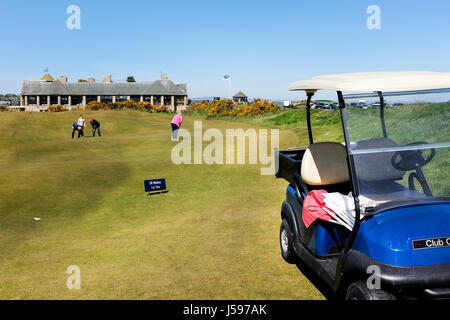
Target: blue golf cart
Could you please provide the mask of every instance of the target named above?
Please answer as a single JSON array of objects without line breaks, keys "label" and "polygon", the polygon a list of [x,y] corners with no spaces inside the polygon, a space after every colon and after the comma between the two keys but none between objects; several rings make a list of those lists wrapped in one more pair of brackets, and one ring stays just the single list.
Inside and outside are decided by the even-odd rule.
[{"label": "blue golf cart", "polygon": [[[276,177],[286,179],[289,184],[281,211],[280,243],[282,256],[287,263],[306,266],[339,297],[351,300],[437,299],[450,298],[450,106],[444,103],[420,103],[385,109],[385,96],[422,95],[416,99],[450,93],[450,74],[434,72],[379,72],[320,76],[293,83],[288,90],[307,92],[306,117],[310,146],[279,151]],[[311,111],[311,99],[320,90],[337,92],[342,133],[328,141],[315,141],[315,134],[321,128],[314,128],[312,119],[318,111]],[[331,218],[314,220],[311,224],[304,222],[311,205],[307,197],[320,190],[325,199],[347,199],[348,203],[333,211],[328,204],[321,207],[329,213]],[[363,109],[346,105],[346,100],[362,98],[379,100],[379,108]]]}]

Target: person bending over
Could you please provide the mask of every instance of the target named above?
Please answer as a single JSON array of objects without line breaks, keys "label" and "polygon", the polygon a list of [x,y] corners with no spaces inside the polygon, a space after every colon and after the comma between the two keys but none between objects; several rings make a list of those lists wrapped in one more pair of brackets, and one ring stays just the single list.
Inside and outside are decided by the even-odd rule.
[{"label": "person bending over", "polygon": [[73,123],[72,128],[73,129],[72,134],[72,139],[74,139],[75,132],[79,131],[78,132],[78,137],[79,139],[82,135],[82,127],[77,123]]},{"label": "person bending over", "polygon": [[101,137],[100,124],[97,120],[93,119],[91,120],[89,120],[89,122],[91,125],[93,129],[93,137],[95,137],[96,131],[98,132],[98,136]]}]

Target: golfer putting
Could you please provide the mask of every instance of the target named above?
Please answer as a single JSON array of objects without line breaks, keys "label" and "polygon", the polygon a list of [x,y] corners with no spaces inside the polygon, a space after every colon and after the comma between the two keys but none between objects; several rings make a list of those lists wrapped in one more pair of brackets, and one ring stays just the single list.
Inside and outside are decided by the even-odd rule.
[{"label": "golfer putting", "polygon": [[179,128],[181,127],[183,120],[181,111],[179,111],[174,117],[171,122],[172,134],[171,141],[177,141],[179,140],[178,135]]}]

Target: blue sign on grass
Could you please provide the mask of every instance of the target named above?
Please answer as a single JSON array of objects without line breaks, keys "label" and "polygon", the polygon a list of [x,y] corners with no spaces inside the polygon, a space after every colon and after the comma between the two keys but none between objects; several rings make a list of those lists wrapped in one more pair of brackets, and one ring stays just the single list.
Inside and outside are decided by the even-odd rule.
[{"label": "blue sign on grass", "polygon": [[154,180],[147,180],[144,182],[145,186],[145,192],[155,192],[166,191],[166,183],[165,179],[156,179]]}]

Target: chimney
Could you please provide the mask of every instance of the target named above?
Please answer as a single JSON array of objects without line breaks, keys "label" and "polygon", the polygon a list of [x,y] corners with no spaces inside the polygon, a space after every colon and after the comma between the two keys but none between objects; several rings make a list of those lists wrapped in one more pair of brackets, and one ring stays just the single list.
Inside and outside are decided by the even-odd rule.
[{"label": "chimney", "polygon": [[88,79],[88,82],[93,83],[95,82],[95,79],[91,77],[91,78]]},{"label": "chimney", "polygon": [[57,80],[61,83],[67,83],[68,79],[68,78],[64,76],[59,76]]},{"label": "chimney", "polygon": [[162,74],[161,76],[161,80],[168,80],[168,75],[166,74]]},{"label": "chimney", "polygon": [[110,75],[105,75],[104,78],[103,82],[106,83],[112,83],[112,78],[111,80],[112,76]]}]

